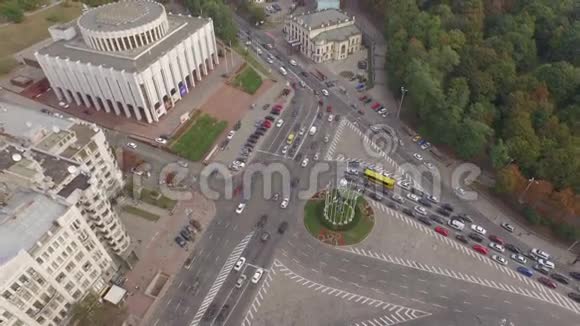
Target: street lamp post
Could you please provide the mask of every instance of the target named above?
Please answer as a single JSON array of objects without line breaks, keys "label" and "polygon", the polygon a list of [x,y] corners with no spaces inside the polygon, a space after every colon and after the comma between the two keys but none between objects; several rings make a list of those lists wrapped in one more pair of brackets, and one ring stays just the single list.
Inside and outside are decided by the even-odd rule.
[{"label": "street lamp post", "polygon": [[527,192],[530,188],[533,183],[537,183],[539,182],[535,181],[535,177],[533,177],[528,180],[528,183],[526,187],[519,197],[520,198],[518,200],[521,205],[523,202],[524,197]]},{"label": "street lamp post", "polygon": [[401,86],[401,91],[402,95],[401,98],[397,112],[397,119],[399,119],[402,106],[405,95],[408,91],[404,86]]}]

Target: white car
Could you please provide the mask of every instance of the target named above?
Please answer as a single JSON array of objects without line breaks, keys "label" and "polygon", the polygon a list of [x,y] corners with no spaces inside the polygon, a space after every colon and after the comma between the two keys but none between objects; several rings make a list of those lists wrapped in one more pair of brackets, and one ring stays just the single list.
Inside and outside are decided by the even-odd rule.
[{"label": "white car", "polygon": [[329,92],[325,89],[322,89],[321,92],[324,96],[329,96]]},{"label": "white car", "polygon": [[328,117],[328,122],[332,122],[334,119],[334,115],[330,114]]},{"label": "white car", "polygon": [[514,232],[515,228],[514,226],[508,223],[501,223],[501,227],[505,229],[506,230],[511,233],[512,232]]},{"label": "white car", "polygon": [[478,225],[474,224],[472,224],[471,227],[472,231],[473,231],[484,236],[486,235],[487,231],[482,227]]},{"label": "white car", "polygon": [[416,195],[410,193],[406,195],[407,198],[415,202],[418,202],[419,201],[419,197]]},{"label": "white car", "polygon": [[428,142],[423,143],[420,147],[423,150],[425,150],[431,147],[431,144]]},{"label": "white car", "polygon": [[239,214],[241,214],[245,208],[246,207],[246,203],[239,203],[236,209],[236,213]]},{"label": "white car", "polygon": [[379,132],[380,130],[380,128],[376,126],[374,126],[374,125],[370,127],[371,131],[375,132]]},{"label": "white car", "polygon": [[424,164],[427,168],[431,170],[435,168],[435,166],[430,162],[424,162]]},{"label": "white car", "polygon": [[274,61],[273,60],[271,57],[267,57],[266,60],[269,64],[273,64]]},{"label": "white car", "polygon": [[318,161],[319,159],[319,157],[320,153],[318,152],[316,152],[313,157],[314,162],[315,161]]},{"label": "white car", "polygon": [[303,167],[306,167],[308,165],[309,161],[309,160],[308,158],[304,158],[301,163],[302,168]]},{"label": "white car", "polygon": [[289,145],[285,145],[282,149],[281,152],[282,154],[286,154],[289,148]]},{"label": "white car", "polygon": [[416,160],[420,161],[424,160],[423,159],[422,155],[418,154],[419,153],[414,153],[413,156]]},{"label": "white car", "polygon": [[550,257],[550,255],[546,252],[540,249],[535,248],[530,251],[532,255],[537,256],[535,257],[541,258],[545,260],[548,260]]},{"label": "white car", "polygon": [[165,144],[167,143],[167,139],[160,137],[159,137],[155,139],[155,143],[156,142],[160,144]]},{"label": "white car", "polygon": [[297,62],[293,59],[292,59],[290,60],[289,61],[290,65],[295,66],[297,66]]},{"label": "white car", "polygon": [[127,147],[131,148],[132,149],[136,149],[137,147],[138,146],[134,143],[133,142],[129,142],[128,144],[127,142]]},{"label": "white car", "polygon": [[289,198],[284,198],[280,205],[281,208],[287,208],[289,203]]},{"label": "white car", "polygon": [[456,219],[451,219],[448,221],[448,225],[454,229],[460,231],[461,231],[464,229],[465,225],[464,223]]},{"label": "white car", "polygon": [[300,127],[299,134],[300,136],[304,135],[305,131],[305,129],[303,126],[301,129]]},{"label": "white car", "polygon": [[525,265],[527,262],[527,260],[523,255],[519,254],[515,254],[515,253],[510,256],[512,260],[513,260],[520,264]]},{"label": "white car", "polygon": [[411,189],[411,183],[406,181],[399,181],[398,184],[400,187],[406,190],[410,191]]},{"label": "white car", "polygon": [[427,212],[425,208],[421,206],[418,205],[414,207],[415,212],[416,212],[421,215],[424,216],[428,215],[427,214]]},{"label": "white car", "polygon": [[488,246],[496,251],[500,253],[503,253],[505,250],[505,248],[501,245],[494,242],[490,242]]},{"label": "white car", "polygon": [[235,133],[235,132],[236,131],[232,130],[230,131],[229,131],[226,138],[229,140],[230,140],[234,137]]},{"label": "white car", "polygon": [[280,128],[284,124],[284,120],[280,119],[276,122],[276,127]]},{"label": "white car", "polygon": [[459,187],[455,189],[456,194],[459,196],[464,196],[465,194],[465,190],[463,188]]},{"label": "white car", "polygon": [[538,262],[541,265],[546,267],[550,269],[554,269],[555,268],[555,264],[552,262],[548,260],[542,259],[538,259],[537,263]]},{"label": "white car", "polygon": [[262,50],[260,48],[256,48],[256,51],[258,55],[261,55],[262,54]]},{"label": "white car", "polygon": [[241,288],[244,282],[246,281],[247,277],[245,274],[242,274],[237,280],[235,286],[237,288]]},{"label": "white car", "polygon": [[439,203],[439,199],[435,196],[431,195],[427,195],[427,197],[426,198],[433,203],[437,204]]},{"label": "white car", "polygon": [[264,272],[265,271],[261,268],[258,268],[252,277],[251,283],[252,282],[253,284],[257,284],[261,278]]},{"label": "white car", "polygon": [[234,266],[234,271],[240,271],[245,263],[246,261],[247,260],[243,257],[240,257],[239,259]]},{"label": "white car", "polygon": [[494,254],[494,255],[491,256],[492,259],[498,263],[505,266],[508,263],[506,259],[502,256]]},{"label": "white car", "polygon": [[401,195],[395,194],[391,197],[394,201],[395,201],[401,204],[405,201],[404,200],[403,197],[399,196]]}]

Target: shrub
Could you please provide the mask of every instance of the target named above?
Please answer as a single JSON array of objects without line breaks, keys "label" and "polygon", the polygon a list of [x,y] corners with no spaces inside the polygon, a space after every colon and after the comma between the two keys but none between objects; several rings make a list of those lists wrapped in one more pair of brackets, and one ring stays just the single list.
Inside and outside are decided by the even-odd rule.
[{"label": "shrub", "polygon": [[10,21],[15,23],[19,23],[23,21],[24,17],[24,13],[17,2],[18,1],[11,1],[3,3],[0,7],[0,15],[3,16]]},{"label": "shrub", "polygon": [[529,206],[525,206],[523,210],[523,213],[526,219],[530,224],[535,225],[539,224],[542,222],[542,218],[533,208]]},{"label": "shrub", "polygon": [[569,241],[573,241],[578,239],[580,235],[577,229],[570,225],[565,223],[556,223],[552,224],[551,228],[554,233],[558,238]]}]

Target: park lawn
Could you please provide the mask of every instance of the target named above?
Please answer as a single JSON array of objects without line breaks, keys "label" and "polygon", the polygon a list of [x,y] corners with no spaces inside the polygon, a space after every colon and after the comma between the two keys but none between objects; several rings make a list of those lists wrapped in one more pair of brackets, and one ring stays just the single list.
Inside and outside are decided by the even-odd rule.
[{"label": "park lawn", "polygon": [[220,121],[206,114],[203,114],[193,121],[190,127],[177,139],[171,144],[171,150],[177,154],[192,161],[198,161],[202,160],[220,134],[224,131],[227,126],[227,121]]},{"label": "park lawn", "polygon": [[0,28],[0,38],[2,45],[0,48],[0,61],[7,61],[13,54],[49,37],[48,27],[59,22],[67,22],[77,17],[81,14],[81,6],[79,2],[69,2],[70,6],[58,5],[30,16],[25,16],[23,22],[18,24],[9,24]]},{"label": "park lawn", "polygon": [[250,94],[254,94],[259,88],[262,84],[262,79],[260,75],[250,66],[246,66],[234,79],[234,85],[241,89],[245,92]]},{"label": "park lawn", "polygon": [[160,217],[161,216],[146,211],[136,207],[127,205],[122,207],[122,210],[128,213],[145,219],[153,222],[157,221]]}]

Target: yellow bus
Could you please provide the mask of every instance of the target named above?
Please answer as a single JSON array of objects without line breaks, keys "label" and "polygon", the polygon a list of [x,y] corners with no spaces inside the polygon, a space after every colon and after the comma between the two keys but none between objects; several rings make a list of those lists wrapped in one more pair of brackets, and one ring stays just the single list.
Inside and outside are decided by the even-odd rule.
[{"label": "yellow bus", "polygon": [[364,172],[365,177],[370,180],[376,183],[378,183],[382,185],[388,189],[394,189],[395,181],[393,178],[388,177],[377,171],[367,168]]},{"label": "yellow bus", "polygon": [[290,133],[287,139],[287,142],[290,146],[293,143],[295,135],[294,137],[294,133]]}]

